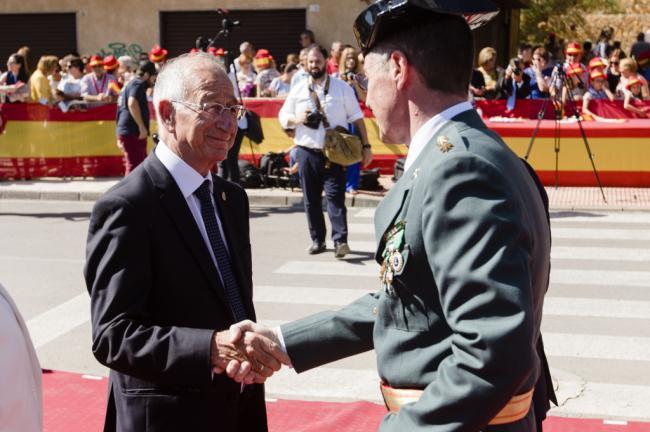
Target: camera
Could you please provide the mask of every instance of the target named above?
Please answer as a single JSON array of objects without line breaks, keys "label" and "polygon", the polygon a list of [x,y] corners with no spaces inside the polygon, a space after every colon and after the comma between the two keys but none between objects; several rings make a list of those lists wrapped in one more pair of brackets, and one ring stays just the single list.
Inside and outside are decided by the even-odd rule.
[{"label": "camera", "polygon": [[522,71],[521,63],[521,59],[517,58],[515,58],[511,60],[511,68],[514,75],[520,75]]},{"label": "camera", "polygon": [[322,114],[320,112],[316,111],[312,111],[312,112],[308,114],[305,120],[304,125],[309,128],[314,129],[318,129],[323,118]]}]

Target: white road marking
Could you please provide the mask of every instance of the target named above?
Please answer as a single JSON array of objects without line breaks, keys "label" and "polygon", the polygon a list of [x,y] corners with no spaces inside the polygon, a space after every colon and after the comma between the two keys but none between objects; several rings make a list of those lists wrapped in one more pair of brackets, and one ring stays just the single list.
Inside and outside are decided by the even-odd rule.
[{"label": "white road marking", "polygon": [[577,247],[553,246],[551,252],[551,257],[555,259],[560,259],[603,260],[630,261],[639,262],[648,261],[650,269],[650,249],[613,248],[601,247]]},{"label": "white road marking", "polygon": [[[630,271],[590,270],[556,269],[551,270],[551,283],[595,285],[637,286],[650,288],[650,272]],[[287,274],[338,276],[378,277],[379,271],[379,265],[372,261],[368,261],[358,264],[352,264],[344,262],[330,262],[288,261],[275,270],[274,273]]]},{"label": "white road marking", "polygon": [[58,258],[54,257],[50,258],[46,257],[41,257],[19,256],[8,256],[4,255],[0,256],[0,260],[5,261],[15,261],[38,262],[47,262],[66,263],[70,263],[75,264],[84,263],[85,259],[63,258]]},{"label": "white road marking", "polygon": [[650,361],[650,338],[638,337],[596,335],[590,334],[586,335],[562,333],[544,333],[544,342],[546,354],[549,356],[602,359],[628,361]]},{"label": "white road marking", "polygon": [[585,382],[580,397],[568,399],[562,406],[552,408],[549,414],[554,415],[560,414],[564,416],[587,417],[618,419],[648,419],[648,409],[650,398],[650,386],[612,384],[593,382]]},{"label": "white road marking", "polygon": [[90,320],[90,299],[88,293],[82,293],[71,299],[30,319],[27,324],[33,344],[37,349]]},{"label": "white road marking", "polygon": [[626,223],[650,223],[650,213],[646,212],[620,212],[604,213],[582,212],[572,212],[576,216],[560,217],[553,217],[562,214],[566,214],[566,212],[551,211],[551,222],[587,222]]},{"label": "white road marking", "polygon": [[374,208],[365,208],[367,209],[362,209],[354,213],[353,217],[358,218],[374,218],[375,210]]},{"label": "white road marking", "polygon": [[631,301],[611,299],[574,298],[558,297],[546,297],[544,301],[544,315],[589,317],[608,318],[639,319],[646,319],[650,320],[650,301]]},{"label": "white road marking", "polygon": [[630,229],[622,229],[584,228],[558,228],[552,227],[552,237],[555,239],[586,239],[609,240],[650,240],[650,230]]},{"label": "white road marking", "polygon": [[348,223],[348,232],[351,234],[375,234],[375,229],[374,224],[366,223]]},{"label": "white road marking", "polygon": [[344,306],[354,301],[370,291],[355,289],[342,289],[328,288],[285,286],[275,286],[255,285],[254,290],[254,303],[276,303],[330,305],[331,306]]}]

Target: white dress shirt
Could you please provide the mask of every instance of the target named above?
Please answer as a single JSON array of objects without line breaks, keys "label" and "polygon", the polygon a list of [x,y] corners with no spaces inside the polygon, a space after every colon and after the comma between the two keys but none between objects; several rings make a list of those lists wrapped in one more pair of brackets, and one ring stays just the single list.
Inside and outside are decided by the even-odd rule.
[{"label": "white dress shirt", "polygon": [[[320,84],[314,87],[331,129],[341,125],[347,129],[348,124],[363,118],[364,116],[353,90],[348,84],[334,77],[329,77],[329,89],[325,96],[326,79]],[[292,86],[288,96],[279,114],[279,119],[283,128],[287,129],[289,120],[293,120],[306,111],[315,111],[316,107],[310,95],[311,79],[305,79]],[[325,129],[321,121],[319,129],[311,129],[302,124],[296,126],[294,143],[298,145],[314,149],[323,149],[325,140]]]},{"label": "white dress shirt", "polygon": [[469,102],[465,101],[448,108],[428,120],[425,124],[421,126],[413,136],[409,145],[407,156],[404,167],[405,173],[415,161],[435,134],[437,133],[444,124],[456,116],[466,111],[474,109]]},{"label": "white dress shirt", "polygon": [[211,172],[204,177],[196,171],[171,150],[160,140],[155,149],[155,154],[168,171],[178,186],[186,202],[197,225],[214,264],[218,271],[222,284],[223,280],[205,226],[201,212],[201,205],[199,199],[193,194],[203,183],[207,179],[210,183],[210,190],[219,230],[227,251],[228,247],[220,218],[215,206],[213,195],[213,186]]}]

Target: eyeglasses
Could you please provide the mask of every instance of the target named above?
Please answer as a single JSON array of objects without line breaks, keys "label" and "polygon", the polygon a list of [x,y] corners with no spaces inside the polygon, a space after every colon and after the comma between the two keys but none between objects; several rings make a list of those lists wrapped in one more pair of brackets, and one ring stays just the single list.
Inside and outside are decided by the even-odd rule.
[{"label": "eyeglasses", "polygon": [[492,3],[481,0],[439,0],[435,2],[435,7],[430,6],[432,2],[426,0],[379,0],[372,4],[358,16],[354,23],[353,30],[358,43],[364,55],[370,50],[382,36],[401,28],[413,20],[428,16],[429,13],[455,14],[463,15],[472,29],[478,28],[492,19],[500,11]]},{"label": "eyeglasses", "polygon": [[211,116],[216,117],[221,116],[224,112],[228,112],[232,117],[238,120],[244,117],[246,110],[244,106],[240,105],[234,105],[228,106],[217,103],[204,103],[198,104],[177,100],[171,100],[172,103],[178,103],[191,109],[206,113]]}]

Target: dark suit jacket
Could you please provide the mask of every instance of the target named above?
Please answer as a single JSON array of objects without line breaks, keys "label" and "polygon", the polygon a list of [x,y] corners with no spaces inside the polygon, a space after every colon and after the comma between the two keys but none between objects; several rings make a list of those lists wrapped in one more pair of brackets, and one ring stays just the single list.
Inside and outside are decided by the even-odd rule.
[{"label": "dark suit jacket", "polygon": [[[391,290],[365,296],[339,311],[326,312],[281,326],[284,340],[295,370],[299,372],[375,348],[380,379],[394,388],[417,388],[425,390],[419,401],[403,406],[397,415],[388,414],[380,426],[381,432],[414,431],[489,431],[532,432],[545,413],[551,390],[545,387],[548,379],[540,333],[543,299],[548,286],[550,265],[550,230],[542,196],[526,167],[495,133],[487,128],[474,110],[461,114],[445,124],[386,196],[375,213],[375,229],[378,247],[376,258],[379,263],[384,247],[384,235],[400,219],[406,225],[402,252],[403,266],[395,271]],[[535,407],[523,420],[501,426],[486,426],[514,395],[524,393],[533,388],[537,390]],[[454,146],[438,146],[438,137],[443,142]]]},{"label": "dark suit jacket", "polygon": [[[91,300],[93,353],[100,362],[110,368],[110,393],[105,429],[124,432],[161,431],[267,431],[263,386],[249,386],[241,394],[240,385],[224,376],[211,376],[211,339],[215,331],[227,329],[234,321],[215,266],[184,198],[172,177],[153,152],[138,168],[98,200],[91,216],[87,245],[87,258],[84,273]],[[214,194],[244,304],[251,319],[255,319],[252,297],[252,278],[248,199],[243,189],[214,176]]]}]

